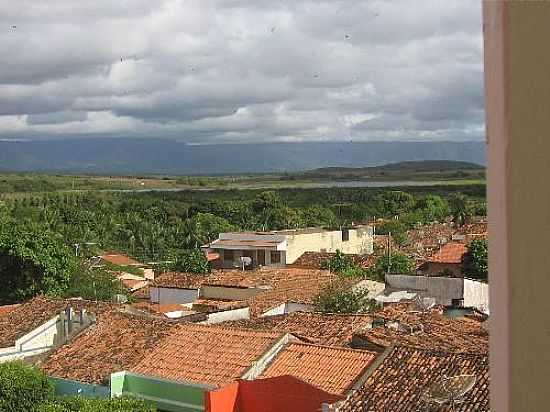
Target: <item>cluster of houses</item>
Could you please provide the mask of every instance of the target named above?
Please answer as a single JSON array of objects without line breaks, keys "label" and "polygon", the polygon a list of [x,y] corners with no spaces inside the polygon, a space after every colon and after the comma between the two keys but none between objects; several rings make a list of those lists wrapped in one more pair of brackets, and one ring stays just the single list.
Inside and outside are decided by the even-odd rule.
[{"label": "cluster of houses", "polygon": [[[160,411],[176,412],[319,411],[345,412],[404,411],[488,411],[488,313],[477,306],[475,299],[463,297],[459,305],[468,306],[467,311],[451,313],[447,307],[455,304],[429,284],[422,284],[420,280],[439,276],[410,276],[416,283],[388,276],[386,282],[350,281],[349,288],[367,288],[380,303],[374,313],[328,314],[315,312],[314,297],[326,286],[337,280],[338,275],[318,267],[305,265],[307,260],[318,262],[315,254],[326,255],[342,249],[359,261],[370,262],[375,238],[372,227],[362,227],[346,231],[305,230],[247,234],[221,234],[219,239],[203,248],[217,269],[210,274],[167,273],[134,279],[128,274],[118,274],[123,285],[134,291],[135,303],[103,303],[77,299],[55,300],[39,297],[18,305],[0,307],[0,362],[20,359],[37,365],[51,377],[59,394],[98,397],[136,396],[154,402]],[[103,260],[123,266],[140,266],[138,262],[114,253],[103,255]],[[463,295],[470,294],[466,281],[458,277],[447,277],[463,283],[454,287]],[[432,255],[436,259],[446,253],[442,245]]]}]

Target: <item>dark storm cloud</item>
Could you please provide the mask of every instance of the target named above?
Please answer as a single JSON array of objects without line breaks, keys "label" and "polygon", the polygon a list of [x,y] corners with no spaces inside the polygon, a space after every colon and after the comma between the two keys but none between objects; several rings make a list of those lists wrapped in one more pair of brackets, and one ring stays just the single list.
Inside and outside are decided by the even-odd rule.
[{"label": "dark storm cloud", "polygon": [[0,0],[0,45],[4,61],[0,68],[0,138],[84,136],[166,136],[197,143],[264,141],[295,141],[343,139],[368,140],[479,140],[483,138],[482,49],[480,4],[478,0],[424,1],[396,0],[256,1],[234,0],[150,0],[91,1],[53,0],[49,2]]}]

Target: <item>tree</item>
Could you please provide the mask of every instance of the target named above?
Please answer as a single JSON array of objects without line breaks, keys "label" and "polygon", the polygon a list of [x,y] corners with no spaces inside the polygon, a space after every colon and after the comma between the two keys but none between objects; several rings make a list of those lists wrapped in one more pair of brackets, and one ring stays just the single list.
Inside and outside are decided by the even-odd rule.
[{"label": "tree", "polygon": [[125,397],[109,399],[93,399],[76,396],[74,397],[65,397],[44,403],[37,408],[37,412],[155,412],[156,408],[152,403],[139,399],[129,397]]},{"label": "tree", "polygon": [[412,272],[414,268],[414,262],[404,254],[392,254],[391,256],[385,255],[378,258],[374,266],[368,269],[367,272],[370,277],[377,280],[384,280],[386,273],[391,273],[408,274]]},{"label": "tree", "polygon": [[365,289],[353,290],[348,283],[336,283],[328,286],[322,290],[314,299],[315,310],[324,313],[363,313],[372,311],[375,305],[374,301],[368,298],[369,291]]},{"label": "tree", "polygon": [[87,264],[82,264],[79,270],[72,276],[69,287],[64,295],[67,297],[78,297],[89,300],[104,301],[111,301],[116,294],[126,294],[126,291],[119,281],[115,278],[111,272],[103,268],[95,268],[91,267]]},{"label": "tree", "polygon": [[464,274],[475,279],[486,280],[488,279],[488,242],[484,239],[474,239],[468,246],[468,251],[463,257],[463,270]]},{"label": "tree", "polygon": [[78,267],[78,260],[71,249],[65,244],[60,236],[35,223],[22,225],[14,224],[0,227],[0,274],[2,278],[2,288],[0,292],[0,301],[7,302],[18,302],[29,298],[41,293],[60,296],[67,290],[71,277]]},{"label": "tree", "polygon": [[200,243],[205,244],[210,242],[219,237],[219,233],[235,231],[237,228],[224,218],[210,213],[199,213],[192,218],[196,232],[196,236]]},{"label": "tree", "polygon": [[465,195],[461,193],[457,193],[449,196],[449,203],[451,214],[453,218],[454,223],[459,226],[463,226],[469,216],[470,209],[469,208],[467,199]]},{"label": "tree", "polygon": [[377,234],[390,234],[393,241],[398,245],[403,246],[407,241],[407,225],[400,220],[391,220],[393,221],[386,222],[376,227]]},{"label": "tree", "polygon": [[175,263],[173,266],[174,270],[191,273],[205,274],[210,273],[211,269],[210,264],[206,258],[205,254],[200,250],[197,249],[193,250],[188,250],[180,253],[176,255],[175,259]]},{"label": "tree", "polygon": [[348,278],[360,278],[365,276],[365,270],[353,261],[350,257],[345,255],[338,249],[335,254],[335,255],[325,261],[321,263],[321,268],[326,269]]},{"label": "tree", "polygon": [[53,399],[54,395],[54,386],[47,378],[45,374],[38,369],[24,365],[21,361],[0,364],[0,411],[21,412],[33,412],[38,411],[39,404]]},{"label": "tree", "polygon": [[440,221],[446,218],[449,214],[449,206],[446,200],[440,196],[434,195],[428,195],[421,199],[418,203],[419,208],[424,218],[424,221],[427,222]]}]

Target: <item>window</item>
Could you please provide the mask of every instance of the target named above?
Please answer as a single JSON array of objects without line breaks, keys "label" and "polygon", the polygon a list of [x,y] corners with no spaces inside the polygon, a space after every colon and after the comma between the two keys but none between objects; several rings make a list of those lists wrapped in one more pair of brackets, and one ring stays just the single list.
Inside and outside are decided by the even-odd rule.
[{"label": "window", "polygon": [[272,251],[271,254],[271,263],[273,264],[280,263],[281,261],[281,253],[279,252]]},{"label": "window", "polygon": [[343,229],[342,232],[342,241],[344,242],[349,241],[349,229]]},{"label": "window", "polygon": [[234,261],[234,251],[232,250],[224,250],[224,261]]}]

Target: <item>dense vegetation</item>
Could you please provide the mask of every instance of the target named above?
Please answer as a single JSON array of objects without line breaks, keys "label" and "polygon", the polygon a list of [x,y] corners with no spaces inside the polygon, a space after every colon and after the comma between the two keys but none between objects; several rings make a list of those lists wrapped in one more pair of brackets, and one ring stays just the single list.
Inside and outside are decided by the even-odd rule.
[{"label": "dense vegetation", "polygon": [[315,310],[324,313],[345,313],[349,314],[354,313],[364,313],[372,311],[375,306],[375,301],[368,297],[369,291],[364,288],[360,288],[356,289],[350,288],[348,283],[344,281],[340,281],[329,285],[322,290],[314,299]]},{"label": "dense vegetation", "polygon": [[463,271],[466,276],[476,279],[484,280],[488,280],[488,245],[486,239],[474,239],[468,246],[468,251],[463,258]]},{"label": "dense vegetation", "polygon": [[132,398],[106,399],[88,399],[80,397],[56,397],[53,383],[47,377],[43,372],[36,368],[28,366],[19,361],[0,364],[0,411],[19,412],[153,412],[157,409],[146,402]]},{"label": "dense vegetation", "polygon": [[[485,187],[471,185],[460,187],[412,187],[402,190],[342,188],[320,189],[287,189],[275,191],[241,190],[128,193],[101,192],[73,193],[54,192],[41,195],[36,194],[0,201],[0,274],[5,285],[10,285],[9,291],[0,292],[0,301],[18,301],[38,293],[65,295],[79,285],[86,289],[82,282],[72,279],[82,273],[83,262],[79,262],[74,255],[78,248],[80,258],[90,257],[102,250],[112,249],[124,252],[144,262],[155,262],[159,265],[173,265],[175,269],[204,272],[209,269],[194,250],[216,238],[220,232],[235,230],[268,230],[317,226],[331,228],[345,227],[357,222],[365,222],[375,217],[389,218],[388,223],[377,227],[378,234],[391,231],[394,239],[416,225],[437,220],[456,214],[462,222],[471,214],[483,213],[485,206]],[[450,202],[454,197],[459,196],[461,202]],[[97,280],[105,279],[98,273]]]}]

